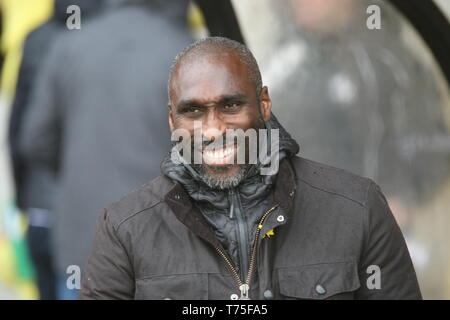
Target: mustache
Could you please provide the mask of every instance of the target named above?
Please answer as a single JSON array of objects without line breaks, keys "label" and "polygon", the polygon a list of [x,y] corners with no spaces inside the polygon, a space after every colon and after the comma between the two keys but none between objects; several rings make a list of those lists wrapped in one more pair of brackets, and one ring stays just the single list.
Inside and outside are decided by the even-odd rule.
[{"label": "mustache", "polygon": [[200,133],[188,134],[190,135],[182,134],[177,135],[177,139],[172,140],[172,147],[176,147],[179,143],[183,148],[190,148],[190,150],[195,152],[197,151],[204,152],[207,147],[210,150],[217,150],[235,147],[239,149],[246,146],[250,143],[249,140],[253,138],[251,134],[247,137],[248,130],[253,130],[257,142],[259,139],[259,134],[258,130],[263,129],[267,129],[264,121],[260,115],[255,121],[252,127],[247,129],[233,128],[228,129],[220,135],[220,133],[216,136],[209,137]]},{"label": "mustache", "polygon": [[[191,142],[193,150],[198,149],[202,150],[207,147],[209,148],[217,149],[234,146],[239,144],[239,134],[229,134],[226,132],[224,132],[223,135],[213,139],[206,137],[202,135],[202,141],[198,142],[194,141],[191,136]],[[266,125],[264,120],[261,114],[259,114],[258,117],[253,124],[254,125],[247,130],[253,130],[266,129]]]},{"label": "mustache", "polygon": [[225,135],[215,139],[202,138],[202,141],[198,142],[194,141],[194,139],[191,139],[191,145],[193,149],[197,149],[202,150],[206,148],[207,147],[210,149],[219,149],[228,147],[233,146],[236,144],[236,137],[232,137],[227,139]]}]

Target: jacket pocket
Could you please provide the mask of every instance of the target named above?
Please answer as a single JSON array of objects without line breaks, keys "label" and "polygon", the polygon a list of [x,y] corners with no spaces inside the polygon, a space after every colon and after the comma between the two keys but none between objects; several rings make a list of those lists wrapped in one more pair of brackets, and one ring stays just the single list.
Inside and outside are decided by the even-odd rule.
[{"label": "jacket pocket", "polygon": [[144,299],[149,300],[204,300],[208,298],[208,274],[181,274],[179,275],[169,275],[149,277],[137,280],[135,290],[135,299],[142,300]]},{"label": "jacket pocket", "polygon": [[280,289],[280,293],[284,298],[311,299],[353,299],[353,294],[360,286],[356,263],[351,262],[345,262],[325,263],[292,267],[282,268],[278,269],[278,276]]}]

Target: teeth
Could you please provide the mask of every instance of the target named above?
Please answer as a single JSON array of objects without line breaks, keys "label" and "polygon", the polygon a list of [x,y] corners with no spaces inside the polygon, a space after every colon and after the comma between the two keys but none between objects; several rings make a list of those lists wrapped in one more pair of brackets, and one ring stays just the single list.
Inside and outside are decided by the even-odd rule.
[{"label": "teeth", "polygon": [[229,148],[218,150],[214,150],[205,151],[205,155],[209,157],[212,157],[218,159],[226,157],[232,154],[233,152],[233,148],[229,147]]}]

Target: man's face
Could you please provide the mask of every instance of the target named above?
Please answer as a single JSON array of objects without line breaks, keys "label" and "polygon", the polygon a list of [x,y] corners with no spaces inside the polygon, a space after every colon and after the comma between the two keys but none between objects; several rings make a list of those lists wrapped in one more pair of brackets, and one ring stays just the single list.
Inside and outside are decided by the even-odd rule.
[{"label": "man's face", "polygon": [[[236,163],[237,147],[234,141],[226,141],[225,136],[227,129],[241,129],[245,131],[251,128],[255,129],[263,127],[263,122],[269,120],[270,116],[271,103],[268,95],[267,88],[263,88],[261,95],[257,96],[255,85],[251,80],[246,65],[241,62],[238,55],[225,49],[222,53],[202,53],[197,57],[182,61],[175,71],[170,87],[169,123],[172,131],[180,128],[188,130],[193,140],[194,134],[194,122],[201,121],[201,135],[204,143],[200,145],[195,145],[193,152],[201,153],[202,164],[196,166],[204,181],[210,181],[209,185],[217,186],[221,185],[226,187],[238,185],[245,172],[246,165]],[[208,143],[222,139],[223,143],[212,152],[205,149]]]}]

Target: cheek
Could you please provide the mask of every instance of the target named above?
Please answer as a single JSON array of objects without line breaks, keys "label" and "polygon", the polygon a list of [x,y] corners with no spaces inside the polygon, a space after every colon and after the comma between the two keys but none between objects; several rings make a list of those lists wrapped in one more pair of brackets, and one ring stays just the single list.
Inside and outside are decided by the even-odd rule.
[{"label": "cheek", "polygon": [[194,132],[194,121],[188,120],[187,120],[184,118],[178,118],[174,117],[173,120],[173,131],[177,130],[181,130],[189,132],[190,135],[192,136]]},{"label": "cheek", "polygon": [[239,123],[239,127],[245,130],[251,128],[255,128],[259,118],[259,112],[255,111],[256,107],[250,109],[243,113],[238,117],[237,122]]},{"label": "cheek", "polygon": [[194,121],[187,119],[184,117],[179,116],[175,116],[174,115],[173,120],[174,129],[181,128],[185,129],[190,131],[192,127],[193,130],[194,125]]}]

